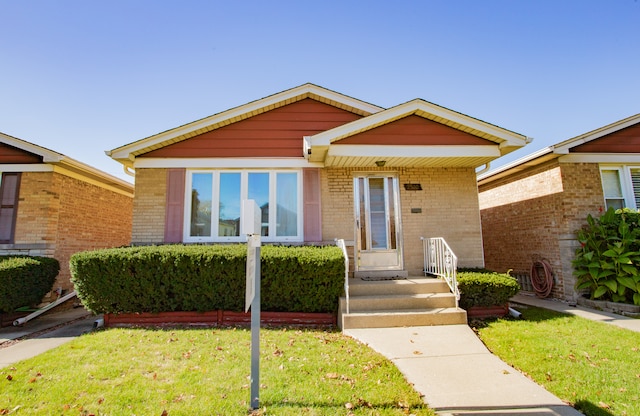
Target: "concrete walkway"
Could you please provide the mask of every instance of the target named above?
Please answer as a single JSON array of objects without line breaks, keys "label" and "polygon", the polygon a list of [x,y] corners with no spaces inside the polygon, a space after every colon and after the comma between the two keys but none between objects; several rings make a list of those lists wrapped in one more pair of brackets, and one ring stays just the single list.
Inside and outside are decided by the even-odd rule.
[{"label": "concrete walkway", "polygon": [[0,328],[0,368],[6,367],[19,361],[33,357],[70,341],[79,336],[92,330],[95,319],[91,313],[81,307],[58,312],[50,312],[40,316],[22,326]]}]

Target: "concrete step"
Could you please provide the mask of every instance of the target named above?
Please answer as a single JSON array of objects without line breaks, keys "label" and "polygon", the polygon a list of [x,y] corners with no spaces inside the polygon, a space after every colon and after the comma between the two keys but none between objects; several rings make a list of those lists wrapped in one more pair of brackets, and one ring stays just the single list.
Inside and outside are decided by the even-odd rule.
[{"label": "concrete step", "polygon": [[342,329],[365,328],[373,328],[413,326],[423,326],[446,325],[467,324],[467,320],[466,311],[454,308],[434,308],[420,311],[413,310],[409,311],[390,311],[360,312],[345,314],[341,314],[339,322],[342,324]]},{"label": "concrete step", "polygon": [[414,294],[441,293],[450,293],[448,285],[444,280],[435,278],[414,277],[410,278],[397,280],[383,280],[369,281],[353,278],[349,279],[349,292],[351,297],[360,296],[389,295]]},{"label": "concrete step", "polygon": [[[352,296],[349,301],[349,308],[350,312],[355,312],[385,310],[396,310],[442,308],[455,307],[455,296],[451,293],[420,293],[416,294],[392,295]],[[346,298],[340,298],[340,309],[346,311]]]}]

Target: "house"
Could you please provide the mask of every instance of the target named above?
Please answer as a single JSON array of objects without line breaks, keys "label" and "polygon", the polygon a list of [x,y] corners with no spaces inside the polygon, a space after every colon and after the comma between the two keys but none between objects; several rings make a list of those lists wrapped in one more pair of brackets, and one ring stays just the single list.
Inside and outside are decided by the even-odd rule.
[{"label": "house", "polygon": [[130,244],[133,197],[133,185],[59,153],[0,132],[0,193],[2,197],[0,211],[0,255],[27,255],[53,257],[59,261],[61,269],[54,286],[68,293],[74,289],[70,281],[69,257],[79,251],[126,245]]},{"label": "house", "polygon": [[543,260],[551,267],[545,272],[553,278],[550,296],[575,301],[578,295],[574,289],[575,281],[571,262],[579,245],[575,234],[586,222],[587,214],[597,216],[608,208],[640,208],[640,113],[541,150],[494,170],[479,175],[478,180],[486,268],[502,272],[509,270],[527,280],[535,263],[537,268]]},{"label": "house", "polygon": [[254,199],[262,209],[262,241],[266,243],[297,244],[334,244],[334,239],[345,239],[352,245],[355,274],[391,273],[395,276],[423,274],[422,236],[444,237],[460,259],[460,266],[480,266],[484,265],[476,177],[476,169],[503,155],[520,148],[528,142],[527,137],[420,99],[413,100],[387,109],[311,84],[305,84],[110,150],[107,154],[135,174],[135,188],[132,244],[246,242],[240,213],[241,199]]}]

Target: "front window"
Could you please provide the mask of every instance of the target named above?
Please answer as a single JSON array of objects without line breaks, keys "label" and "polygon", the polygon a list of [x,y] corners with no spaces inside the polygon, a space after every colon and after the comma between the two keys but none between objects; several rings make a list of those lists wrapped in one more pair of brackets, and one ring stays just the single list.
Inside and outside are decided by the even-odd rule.
[{"label": "front window", "polygon": [[606,209],[611,208],[617,209],[626,208],[631,208],[636,209],[640,208],[640,167],[630,166],[617,166],[613,167],[601,167],[601,176]]},{"label": "front window", "polygon": [[193,171],[189,173],[187,187],[185,218],[185,242],[244,241],[241,208],[243,199],[254,199],[261,210],[261,234],[264,241],[301,241],[301,219],[301,183],[299,171],[235,171]]}]

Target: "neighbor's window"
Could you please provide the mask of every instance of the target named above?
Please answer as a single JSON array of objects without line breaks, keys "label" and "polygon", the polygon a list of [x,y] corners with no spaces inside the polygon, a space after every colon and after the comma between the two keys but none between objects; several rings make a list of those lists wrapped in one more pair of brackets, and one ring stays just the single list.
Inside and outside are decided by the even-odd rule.
[{"label": "neighbor's window", "polygon": [[601,168],[601,176],[606,208],[614,207],[614,209],[627,208],[639,209],[640,205],[640,167],[619,166],[617,167],[605,167]]},{"label": "neighbor's window", "polygon": [[13,243],[19,191],[21,173],[10,172],[0,174],[0,243]]},{"label": "neighbor's window", "polygon": [[185,227],[185,241],[245,241],[241,219],[241,207],[243,199],[254,199],[261,210],[261,233],[264,241],[301,241],[301,183],[299,171],[237,171],[193,171],[188,174]]}]

